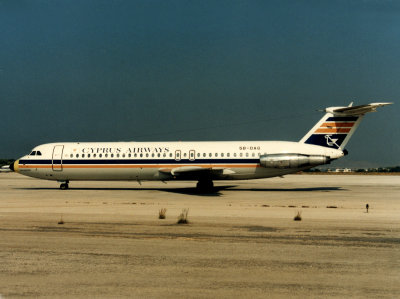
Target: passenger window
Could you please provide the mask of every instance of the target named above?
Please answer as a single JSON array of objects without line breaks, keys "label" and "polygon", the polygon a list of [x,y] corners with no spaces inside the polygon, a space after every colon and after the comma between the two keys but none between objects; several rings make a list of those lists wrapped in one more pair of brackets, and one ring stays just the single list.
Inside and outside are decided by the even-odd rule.
[{"label": "passenger window", "polygon": [[216,152],[215,157],[218,157],[218,153],[217,154]]},{"label": "passenger window", "polygon": [[79,158],[79,154],[76,154],[76,158]]},{"label": "passenger window", "polygon": [[118,159],[120,156],[120,154],[115,155],[117,156]]},{"label": "passenger window", "polygon": [[122,154],[122,157],[125,158],[125,154]]},{"label": "passenger window", "polygon": [[212,157],[212,153],[209,153],[209,157]]},{"label": "passenger window", "polygon": [[70,154],[70,158],[73,158],[73,154]]},{"label": "passenger window", "polygon": [[[131,156],[131,154],[128,154],[129,159]],[[135,156],[136,158],[136,153]]]},{"label": "passenger window", "polygon": [[200,157],[200,153],[197,153],[197,157]]},{"label": "passenger window", "polygon": [[[137,156],[136,152],[134,155],[134,158],[138,157]],[[129,158],[131,155],[132,154],[129,154]]]},{"label": "passenger window", "polygon": [[237,153],[232,154],[235,156],[233,157],[237,157]]},{"label": "passenger window", "polygon": [[224,153],[221,153],[221,157],[224,157]]},{"label": "passenger window", "polygon": [[240,157],[243,157],[243,153],[240,153]]},{"label": "passenger window", "polygon": [[105,154],[105,157],[108,157],[108,154]]},{"label": "passenger window", "polygon": [[166,157],[166,153],[164,153],[163,155],[164,159]]},{"label": "passenger window", "polygon": [[227,157],[230,157],[230,153],[227,153]]},{"label": "passenger window", "polygon": [[102,154],[99,154],[100,159],[102,156]]},{"label": "passenger window", "polygon": [[246,157],[249,157],[249,153],[246,153]]},{"label": "passenger window", "polygon": [[114,156],[114,154],[109,155],[111,156],[112,159]]},{"label": "passenger window", "polygon": [[84,156],[86,155],[82,154],[82,158],[86,157]]},{"label": "passenger window", "polygon": [[206,153],[203,153],[203,157],[206,157]]},{"label": "passenger window", "polygon": [[185,157],[188,155],[185,153],[182,155]]},{"label": "passenger window", "polygon": [[148,155],[150,154],[146,153],[146,158],[150,156]]},{"label": "passenger window", "polygon": [[94,159],[96,156],[96,154],[93,154]]},{"label": "passenger window", "polygon": [[171,152],[169,156],[172,158],[173,156],[173,154]]},{"label": "passenger window", "polygon": [[153,152],[151,156],[154,158],[155,155],[154,154]]},{"label": "passenger window", "polygon": [[143,154],[140,154],[141,159],[143,156]]},{"label": "passenger window", "polygon": [[92,155],[88,154],[88,158],[92,157],[90,156]]},{"label": "passenger window", "polygon": [[160,157],[162,155],[159,153],[158,152],[157,157]]},{"label": "passenger window", "polygon": [[253,151],[252,156],[253,157],[255,157],[255,153]]}]

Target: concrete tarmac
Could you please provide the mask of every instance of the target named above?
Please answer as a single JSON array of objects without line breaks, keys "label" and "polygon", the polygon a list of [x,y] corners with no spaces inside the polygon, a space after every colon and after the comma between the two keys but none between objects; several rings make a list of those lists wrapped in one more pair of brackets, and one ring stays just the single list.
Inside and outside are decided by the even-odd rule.
[{"label": "concrete tarmac", "polygon": [[[32,179],[13,173],[0,173],[0,298],[37,297],[75,297],[186,298],[246,298],[329,297],[333,298],[400,297],[400,176],[289,175],[282,178],[247,181],[216,181],[216,192],[212,194],[197,194],[194,182],[144,182],[141,186],[136,182],[70,182],[70,190],[59,190],[56,182]],[[187,225],[176,225],[181,209],[189,209]],[[160,208],[167,208],[165,221],[157,218]],[[292,220],[301,211],[302,221]],[[62,217],[64,224],[58,224]],[[365,206],[369,203],[368,214]]]}]

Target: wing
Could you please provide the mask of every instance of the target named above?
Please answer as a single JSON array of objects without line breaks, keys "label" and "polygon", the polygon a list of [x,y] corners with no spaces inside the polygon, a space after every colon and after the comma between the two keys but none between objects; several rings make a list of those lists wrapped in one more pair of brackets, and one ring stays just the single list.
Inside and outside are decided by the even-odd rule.
[{"label": "wing", "polygon": [[235,172],[229,169],[225,168],[220,168],[193,166],[181,166],[183,167],[178,167],[170,169],[160,169],[159,172],[165,175],[170,175],[172,178],[184,180],[197,180],[207,178],[212,179],[219,178],[223,178],[231,174],[234,174]]}]

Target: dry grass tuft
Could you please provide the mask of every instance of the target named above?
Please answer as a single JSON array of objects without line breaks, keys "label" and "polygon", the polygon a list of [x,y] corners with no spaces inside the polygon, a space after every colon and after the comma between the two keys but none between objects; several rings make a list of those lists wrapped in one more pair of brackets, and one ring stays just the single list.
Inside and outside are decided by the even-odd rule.
[{"label": "dry grass tuft", "polygon": [[60,225],[64,224],[63,218],[61,215],[60,221],[57,223]]},{"label": "dry grass tuft", "polygon": [[177,224],[187,224],[189,223],[188,218],[188,213],[189,209],[183,209],[181,214],[179,215]]},{"label": "dry grass tuft", "polygon": [[167,209],[165,208],[163,208],[159,210],[159,219],[166,219],[166,213]]},{"label": "dry grass tuft", "polygon": [[294,217],[294,221],[301,221],[302,219],[301,215],[301,211],[298,211],[296,216]]}]

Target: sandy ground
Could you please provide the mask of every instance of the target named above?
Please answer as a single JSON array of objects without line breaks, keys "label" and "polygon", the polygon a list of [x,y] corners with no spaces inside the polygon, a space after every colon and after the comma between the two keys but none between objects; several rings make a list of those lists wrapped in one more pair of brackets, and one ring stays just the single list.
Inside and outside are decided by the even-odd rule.
[{"label": "sandy ground", "polygon": [[[196,193],[193,182],[144,182],[141,187],[135,182],[71,182],[69,191],[58,190],[58,183],[27,178],[13,173],[0,173],[0,298],[31,297],[75,297],[192,298],[207,298],[360,297],[400,298],[400,176],[343,176],[293,175],[265,180],[216,182],[217,190],[214,194],[201,195]],[[177,217],[185,207],[189,210],[189,225],[176,225]],[[165,220],[158,220],[158,212],[162,207],[167,209]],[[298,210],[302,216],[302,221],[292,221]],[[368,202],[370,208],[367,214],[365,206]],[[57,224],[62,217],[64,224]]]}]

